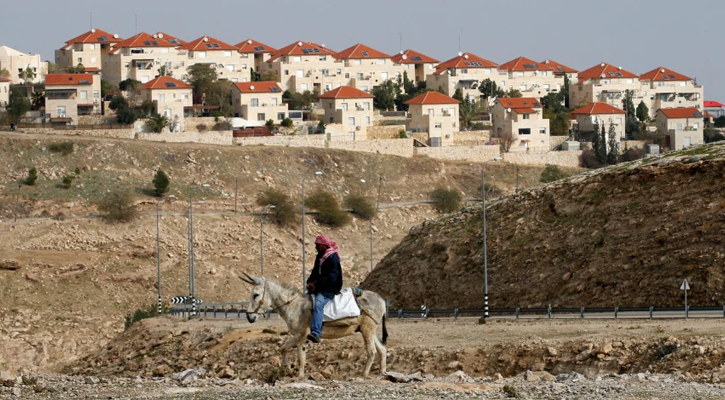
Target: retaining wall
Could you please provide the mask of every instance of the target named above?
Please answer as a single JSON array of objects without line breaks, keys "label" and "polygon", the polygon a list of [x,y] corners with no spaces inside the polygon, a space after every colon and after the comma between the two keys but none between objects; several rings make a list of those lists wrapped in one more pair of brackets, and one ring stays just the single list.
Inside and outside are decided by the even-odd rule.
[{"label": "retaining wall", "polygon": [[232,145],[233,143],[232,131],[207,131],[202,133],[197,131],[175,132],[170,132],[166,131],[161,133],[147,133],[143,132],[136,135],[139,140],[155,141],[158,142],[185,142],[209,144],[222,145]]},{"label": "retaining wall", "polygon": [[301,135],[297,136],[283,136],[263,137],[233,138],[233,144],[241,146],[271,146],[294,147],[303,147],[324,148],[326,147],[325,143],[326,143],[325,135]]},{"label": "retaining wall", "polygon": [[386,126],[371,126],[367,127],[367,139],[396,139],[400,138],[400,130],[406,131],[406,125],[388,125]]},{"label": "retaining wall", "polygon": [[134,139],[135,134],[133,129],[99,129],[87,130],[83,129],[75,130],[57,130],[50,128],[23,128],[18,130],[27,133],[70,136],[81,136],[104,137],[124,139]]},{"label": "retaining wall", "polygon": [[489,146],[461,146],[439,147],[423,147],[415,148],[416,155],[421,156],[426,156],[437,159],[448,160],[455,160],[475,162],[482,162],[490,160],[500,155],[500,147],[497,145]]},{"label": "retaining wall", "polygon": [[548,164],[566,167],[578,168],[580,164],[578,159],[583,151],[549,151],[551,152],[529,153],[503,153],[502,155],[503,161],[511,163],[533,165],[543,165]]},{"label": "retaining wall", "polygon": [[387,139],[356,141],[331,141],[327,142],[327,148],[381,154],[396,155],[406,157],[413,157],[414,153],[413,139]]}]

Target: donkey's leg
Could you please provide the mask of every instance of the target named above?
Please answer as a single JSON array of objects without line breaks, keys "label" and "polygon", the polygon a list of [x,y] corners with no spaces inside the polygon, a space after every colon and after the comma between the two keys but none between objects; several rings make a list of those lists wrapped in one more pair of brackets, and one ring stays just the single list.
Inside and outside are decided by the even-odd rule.
[{"label": "donkey's leg", "polygon": [[386,346],[382,344],[374,332],[373,336],[376,348],[380,358],[380,371],[381,375],[385,375],[387,372],[386,359],[387,355],[387,351]]},{"label": "donkey's leg", "polygon": [[367,354],[367,359],[365,368],[363,374],[363,378],[368,378],[372,365],[374,361],[376,351],[376,347],[374,342],[375,334],[375,326],[373,322],[369,318],[365,317],[361,317],[360,330],[365,346]]},{"label": "donkey's leg", "polygon": [[292,337],[280,347],[280,351],[282,356],[282,365],[288,372],[290,367],[288,355],[288,352],[296,345],[299,338],[297,337]]},{"label": "donkey's leg", "polygon": [[305,374],[306,354],[304,348],[304,342],[300,342],[297,348],[298,348],[298,357],[299,367],[298,376],[300,379],[304,379]]}]

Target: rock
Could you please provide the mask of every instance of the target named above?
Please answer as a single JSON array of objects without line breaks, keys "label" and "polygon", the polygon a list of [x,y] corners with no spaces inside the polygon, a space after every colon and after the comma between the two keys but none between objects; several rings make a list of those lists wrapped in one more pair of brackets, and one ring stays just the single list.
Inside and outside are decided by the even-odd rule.
[{"label": "rock", "polygon": [[173,374],[172,379],[183,382],[190,382],[204,377],[206,373],[206,369],[200,368],[198,369],[188,369],[182,372]]},{"label": "rock", "polygon": [[457,371],[444,378],[448,381],[456,383],[466,383],[473,382],[473,379],[464,372],[462,371]]},{"label": "rock", "polygon": [[496,373],[496,374],[493,379],[494,382],[500,382],[504,380],[503,376],[499,373]]},{"label": "rock", "polygon": [[587,379],[581,374],[577,372],[574,371],[568,374],[561,374],[556,376],[556,381],[559,382],[574,382],[583,381]]},{"label": "rock", "polygon": [[613,347],[612,343],[608,342],[602,346],[601,353],[604,354],[608,354],[612,352],[613,348]]},{"label": "rock", "polygon": [[84,380],[85,383],[91,385],[91,384],[94,385],[100,383],[100,381],[97,377],[93,376],[86,376]]},{"label": "rock", "polygon": [[524,380],[531,382],[539,381],[538,376],[534,375],[530,370],[526,370],[524,374],[523,375]]},{"label": "rock", "polygon": [[386,378],[390,381],[396,383],[407,383],[411,382],[411,379],[409,375],[401,374],[403,373],[391,372],[390,371],[386,373]]},{"label": "rock", "polygon": [[319,372],[315,372],[311,374],[310,375],[310,380],[321,382],[326,380],[324,376]]},{"label": "rock", "polygon": [[227,366],[219,373],[219,377],[225,379],[232,379],[237,375],[231,367]]},{"label": "rock", "polygon": [[14,374],[13,374],[8,371],[6,371],[2,370],[4,371],[0,371],[0,386],[8,387],[12,387],[15,386],[16,382],[16,378]]},{"label": "rock", "polygon": [[330,379],[333,377],[334,373],[334,369],[332,365],[328,365],[321,371],[320,372],[326,379]]},{"label": "rock", "polygon": [[533,375],[539,378],[537,379],[544,382],[552,382],[556,381],[556,377],[550,373],[546,371],[536,371],[532,373],[534,374]]},{"label": "rock", "polygon": [[323,388],[322,387],[307,383],[301,382],[295,382],[293,383],[286,384],[279,386],[282,388],[296,389],[311,390],[309,389],[316,390],[323,390]]},{"label": "rock", "polygon": [[462,367],[461,363],[458,361],[452,361],[447,365],[449,369],[461,369]]},{"label": "rock", "polygon": [[557,349],[553,347],[548,347],[547,350],[548,354],[553,357],[557,356],[559,354]]}]

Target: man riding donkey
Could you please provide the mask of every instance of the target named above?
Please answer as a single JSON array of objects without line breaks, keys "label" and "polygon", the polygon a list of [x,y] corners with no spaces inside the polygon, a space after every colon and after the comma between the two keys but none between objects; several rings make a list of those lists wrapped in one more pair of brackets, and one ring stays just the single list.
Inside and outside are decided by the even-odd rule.
[{"label": "man riding donkey", "polygon": [[321,335],[325,305],[338,294],[342,290],[343,281],[338,245],[327,236],[321,235],[316,237],[315,244],[318,253],[316,257],[313,269],[307,281],[307,291],[314,296],[314,307],[310,333],[306,338],[314,343],[319,343]]}]

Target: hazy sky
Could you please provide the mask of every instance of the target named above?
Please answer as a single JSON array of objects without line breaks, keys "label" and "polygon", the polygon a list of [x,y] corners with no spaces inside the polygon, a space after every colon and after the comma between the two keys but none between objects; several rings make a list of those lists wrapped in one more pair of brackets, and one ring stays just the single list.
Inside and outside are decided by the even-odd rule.
[{"label": "hazy sky", "polygon": [[338,51],[360,42],[388,53],[399,51],[399,33],[403,35],[403,49],[411,48],[444,61],[456,55],[461,37],[461,49],[501,64],[522,55],[539,61],[550,58],[577,69],[582,70],[604,61],[638,74],[663,66],[697,79],[705,88],[705,99],[725,101],[725,83],[722,78],[724,59],[720,37],[725,31],[720,28],[725,10],[725,1],[625,0],[594,1],[590,0],[436,0],[373,0],[359,1],[337,0],[218,0],[125,0],[121,1],[89,0],[37,0],[30,6],[24,2],[7,0],[0,3],[0,43],[25,52],[40,53],[44,59],[54,60],[54,51],[66,41],[90,29],[90,12],[93,11],[93,26],[125,38],[135,34],[135,15],[138,15],[138,31],[155,32],[160,30],[189,41],[206,34],[233,45],[250,37],[274,47],[281,47],[299,40],[313,41]]}]

